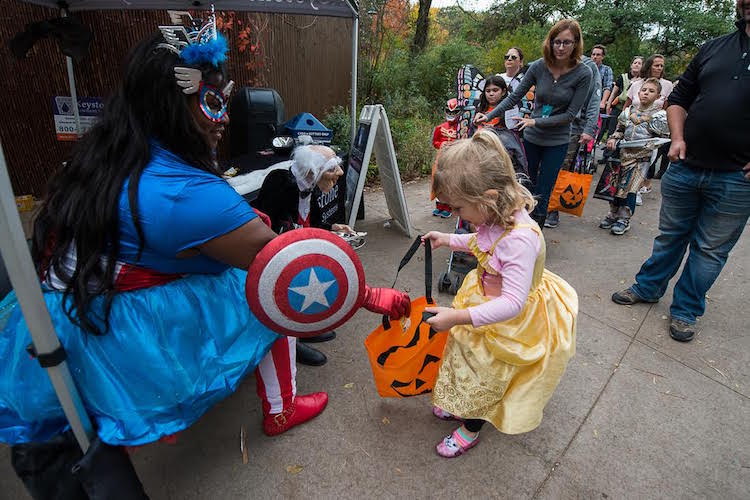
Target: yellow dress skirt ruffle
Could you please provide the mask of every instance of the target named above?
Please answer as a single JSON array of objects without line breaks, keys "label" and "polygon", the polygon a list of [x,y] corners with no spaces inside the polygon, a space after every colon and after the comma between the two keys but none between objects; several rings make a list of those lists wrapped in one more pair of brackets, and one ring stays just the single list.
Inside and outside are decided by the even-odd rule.
[{"label": "yellow dress skirt ruffle", "polygon": [[[447,342],[433,393],[433,404],[458,417],[485,420],[492,423],[501,433],[516,434],[531,431],[541,423],[544,408],[562,377],[568,361],[575,353],[575,336],[578,298],[574,289],[560,277],[544,269],[539,277],[535,276],[533,288],[520,314],[510,320],[476,328],[470,325],[460,325],[453,327]],[[481,304],[493,298],[484,296],[478,277],[478,271],[469,272],[453,302],[453,308],[462,309]]]}]

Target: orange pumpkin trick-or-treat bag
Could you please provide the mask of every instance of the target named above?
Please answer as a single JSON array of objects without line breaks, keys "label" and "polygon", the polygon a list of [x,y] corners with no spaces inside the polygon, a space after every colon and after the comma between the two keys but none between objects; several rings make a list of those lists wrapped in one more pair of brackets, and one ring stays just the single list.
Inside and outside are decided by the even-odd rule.
[{"label": "orange pumpkin trick-or-treat bag", "polygon": [[[410,316],[394,321],[383,315],[382,323],[366,338],[365,343],[378,393],[382,397],[409,397],[428,393],[433,390],[448,332],[435,332],[426,321],[432,314],[424,312],[425,308],[436,306],[432,296],[432,269],[431,248],[429,242],[425,246],[425,296],[412,300]],[[418,236],[400,263],[397,273],[407,264],[422,244],[420,235]]]},{"label": "orange pumpkin trick-or-treat bag", "polygon": [[587,153],[579,146],[577,153],[575,157],[573,165],[566,165],[560,170],[554,187],[549,199],[548,210],[566,212],[576,216],[581,217],[586,202],[593,178],[593,174],[588,172],[589,168],[590,159]]}]

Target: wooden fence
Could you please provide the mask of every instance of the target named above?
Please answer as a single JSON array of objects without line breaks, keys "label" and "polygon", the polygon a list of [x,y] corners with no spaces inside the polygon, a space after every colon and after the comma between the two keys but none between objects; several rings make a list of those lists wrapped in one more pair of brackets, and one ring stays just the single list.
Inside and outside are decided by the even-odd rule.
[{"label": "wooden fence", "polygon": [[[335,105],[349,106],[351,50],[351,19],[273,14],[221,13],[226,23],[231,46],[229,72],[237,87],[248,85],[274,87],[284,100],[287,119],[304,110],[321,117]],[[4,107],[0,115],[0,135],[14,191],[18,195],[26,194],[43,195],[47,180],[70,152],[73,143],[57,141],[52,106],[52,97],[69,95],[66,63],[56,41],[51,37],[38,41],[23,60],[13,58],[7,43],[28,24],[58,17],[60,12],[13,0],[0,0],[0,92]],[[87,55],[74,64],[78,97],[107,97],[118,81],[124,56],[136,42],[154,31],[159,24],[169,24],[166,11],[93,11],[74,14],[94,33]],[[248,28],[251,36],[246,46],[241,48],[240,33]]]}]

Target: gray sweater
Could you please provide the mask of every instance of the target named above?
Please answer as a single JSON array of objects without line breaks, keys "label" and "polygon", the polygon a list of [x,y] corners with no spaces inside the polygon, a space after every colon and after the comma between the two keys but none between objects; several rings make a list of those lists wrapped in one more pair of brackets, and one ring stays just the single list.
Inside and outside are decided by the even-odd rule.
[{"label": "gray sweater", "polygon": [[602,82],[596,65],[590,57],[584,55],[582,58],[582,63],[588,66],[596,77],[591,79],[591,82],[587,96],[587,102],[573,121],[571,125],[571,135],[579,135],[585,133],[593,137],[596,133],[600,109],[600,103],[602,95]]},{"label": "gray sweater", "polygon": [[489,120],[517,105],[532,85],[536,86],[534,106],[531,117],[535,120],[535,126],[524,130],[524,139],[540,146],[550,146],[566,144],[570,141],[570,127],[573,120],[587,101],[593,72],[584,64],[579,64],[556,81],[544,63],[542,58],[531,64],[519,86],[492,111],[487,115]]}]

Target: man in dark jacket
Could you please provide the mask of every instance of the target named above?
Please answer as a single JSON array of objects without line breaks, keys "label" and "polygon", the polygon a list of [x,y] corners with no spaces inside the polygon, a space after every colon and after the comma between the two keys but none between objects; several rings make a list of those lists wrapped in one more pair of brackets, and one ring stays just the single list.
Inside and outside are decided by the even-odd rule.
[{"label": "man in dark jacket", "polygon": [[677,273],[689,244],[689,255],[675,288],[671,308],[670,334],[674,340],[686,342],[694,338],[696,318],[704,313],[706,294],[720,273],[732,248],[738,240],[750,216],[750,38],[750,0],[737,0],[738,19],[736,32],[706,42],[692,61],[669,97],[667,112],[672,141],[668,156],[672,162],[662,179],[662,202],[659,224],[660,233],[655,240],[651,257],[645,262],[630,288],[613,294],[612,300],[618,304],[629,305],[641,302],[657,302],[665,292],[670,279]]}]

